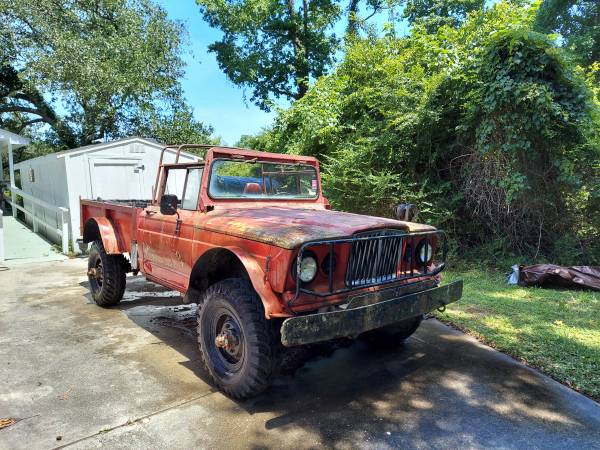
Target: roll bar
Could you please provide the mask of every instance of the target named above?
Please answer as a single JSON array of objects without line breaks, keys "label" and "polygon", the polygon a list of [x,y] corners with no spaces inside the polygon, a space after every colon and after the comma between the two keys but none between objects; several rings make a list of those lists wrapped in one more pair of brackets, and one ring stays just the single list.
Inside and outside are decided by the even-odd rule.
[{"label": "roll bar", "polygon": [[164,154],[167,149],[176,149],[175,164],[177,164],[180,156],[181,150],[185,149],[194,148],[205,148],[209,149],[217,146],[216,145],[210,144],[181,144],[177,145],[167,145],[162,148],[159,161],[155,184],[153,188],[152,200],[155,205],[158,201],[156,197],[158,193],[161,171],[163,166],[163,162]]}]

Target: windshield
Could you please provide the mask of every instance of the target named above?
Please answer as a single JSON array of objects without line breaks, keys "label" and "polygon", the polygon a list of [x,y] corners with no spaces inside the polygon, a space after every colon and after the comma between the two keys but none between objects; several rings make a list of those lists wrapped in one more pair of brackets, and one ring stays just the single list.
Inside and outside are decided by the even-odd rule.
[{"label": "windshield", "polygon": [[309,165],[299,164],[285,164],[253,161],[216,160],[212,165],[210,178],[209,193],[211,197],[231,199],[243,198],[264,199],[314,199],[318,197],[317,178],[317,173],[315,168]]}]

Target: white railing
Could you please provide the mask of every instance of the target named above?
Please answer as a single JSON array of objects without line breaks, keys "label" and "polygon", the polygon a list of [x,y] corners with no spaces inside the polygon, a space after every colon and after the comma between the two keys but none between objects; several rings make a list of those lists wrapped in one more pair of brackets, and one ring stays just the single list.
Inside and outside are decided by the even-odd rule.
[{"label": "white railing", "polygon": [[1,207],[2,206],[1,201],[3,194],[1,194],[0,199],[0,263],[4,262],[5,258],[4,243],[3,220],[3,211]]},{"label": "white railing", "polygon": [[[58,207],[35,197],[14,186],[8,187],[11,192],[10,198],[4,199],[11,205],[15,218],[17,210],[21,211],[27,216],[31,217],[32,223],[33,231],[37,233],[39,229],[40,224],[44,225],[47,229],[51,230],[61,238],[62,249],[62,253],[68,254],[69,250],[69,224],[70,218],[69,209],[62,207]],[[57,228],[55,224],[49,224],[35,214],[39,207],[59,214],[60,220],[60,228]],[[16,199],[16,194],[31,202],[31,211],[27,210],[23,207],[17,204]],[[2,237],[2,223],[0,218],[0,240]],[[0,243],[0,248],[3,248],[3,239]],[[3,256],[0,253],[0,258]]]}]

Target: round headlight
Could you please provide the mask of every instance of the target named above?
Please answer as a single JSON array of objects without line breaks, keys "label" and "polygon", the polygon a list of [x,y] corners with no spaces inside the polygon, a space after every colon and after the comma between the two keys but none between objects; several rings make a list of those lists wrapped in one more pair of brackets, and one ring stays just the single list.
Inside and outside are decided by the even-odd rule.
[{"label": "round headlight", "polygon": [[299,277],[302,282],[307,283],[311,281],[315,278],[317,271],[318,266],[315,258],[311,256],[306,256],[302,258],[299,271]]},{"label": "round headlight", "polygon": [[419,245],[417,251],[417,260],[420,264],[424,265],[430,262],[433,256],[433,249],[431,245],[427,240],[423,240]]}]

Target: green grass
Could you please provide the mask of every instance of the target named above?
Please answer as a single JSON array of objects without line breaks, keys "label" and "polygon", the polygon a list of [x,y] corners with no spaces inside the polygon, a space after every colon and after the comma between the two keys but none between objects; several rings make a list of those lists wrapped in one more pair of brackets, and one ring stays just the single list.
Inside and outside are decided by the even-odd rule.
[{"label": "green grass", "polygon": [[577,290],[561,290],[534,288],[525,288],[507,285],[505,276],[496,270],[473,269],[468,271],[446,273],[445,281],[462,278],[465,284],[462,299],[448,307],[444,313],[435,312],[438,319],[451,324],[475,336],[489,345],[537,368],[559,381],[595,399],[600,400],[600,292]]}]

